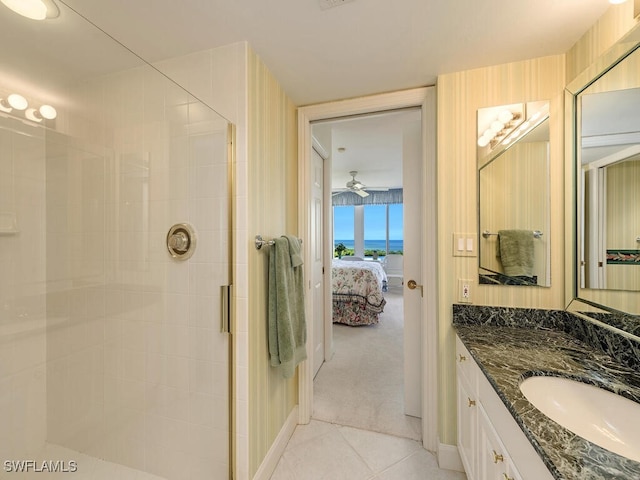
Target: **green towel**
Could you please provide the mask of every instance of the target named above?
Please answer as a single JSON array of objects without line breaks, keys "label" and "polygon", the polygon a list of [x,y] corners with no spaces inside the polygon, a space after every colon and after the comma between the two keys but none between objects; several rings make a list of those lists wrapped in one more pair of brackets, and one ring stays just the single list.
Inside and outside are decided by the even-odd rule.
[{"label": "green towel", "polygon": [[269,253],[269,272],[268,311],[269,343],[270,361],[272,366],[280,368],[284,378],[290,378],[293,374],[298,363],[307,358],[306,351],[306,329],[304,299],[304,290],[302,266],[302,258],[300,254],[300,241],[294,237],[281,237],[275,239]]},{"label": "green towel", "polygon": [[505,275],[510,276],[522,276],[533,277],[534,255],[533,233],[532,230],[498,230],[498,251]]}]

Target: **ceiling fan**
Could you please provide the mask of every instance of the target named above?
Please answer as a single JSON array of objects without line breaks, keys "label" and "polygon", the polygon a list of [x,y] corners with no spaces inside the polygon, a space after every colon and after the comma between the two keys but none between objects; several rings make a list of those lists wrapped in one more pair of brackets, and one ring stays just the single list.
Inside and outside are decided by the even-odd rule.
[{"label": "ceiling fan", "polygon": [[369,193],[365,191],[366,186],[355,178],[358,172],[356,171],[350,171],[349,173],[352,177],[352,179],[346,183],[346,188],[341,191],[336,192],[335,191],[333,195],[344,193],[346,191],[351,191],[364,198],[365,197],[369,196]]}]

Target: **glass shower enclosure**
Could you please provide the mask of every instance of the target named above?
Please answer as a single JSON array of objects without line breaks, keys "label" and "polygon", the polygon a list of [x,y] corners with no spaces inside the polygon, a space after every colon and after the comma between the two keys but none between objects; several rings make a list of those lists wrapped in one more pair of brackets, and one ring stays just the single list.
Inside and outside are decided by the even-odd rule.
[{"label": "glass shower enclosure", "polygon": [[0,189],[0,471],[0,478],[65,478],[92,479],[228,479],[230,470],[230,334],[221,331],[221,286],[230,285],[230,124],[226,119],[60,2],[57,17],[40,21],[24,18],[0,4]]}]

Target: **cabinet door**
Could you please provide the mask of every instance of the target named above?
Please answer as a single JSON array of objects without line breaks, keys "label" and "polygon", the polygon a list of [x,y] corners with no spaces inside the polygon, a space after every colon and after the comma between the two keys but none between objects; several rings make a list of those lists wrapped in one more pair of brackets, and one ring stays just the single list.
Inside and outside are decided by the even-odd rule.
[{"label": "cabinet door", "polygon": [[477,397],[474,391],[470,388],[464,377],[458,374],[457,397],[458,421],[458,448],[461,458],[468,480],[477,480],[476,454],[477,446],[477,414],[478,406]]},{"label": "cabinet door", "polygon": [[522,476],[520,474],[513,463],[510,458],[509,458],[507,462],[507,471],[506,476],[503,480],[523,480]]},{"label": "cabinet door", "polygon": [[505,475],[507,475],[507,463],[509,460],[506,450],[495,431],[483,408],[480,405],[478,409],[478,441],[479,445],[478,462],[478,480],[505,480]]}]

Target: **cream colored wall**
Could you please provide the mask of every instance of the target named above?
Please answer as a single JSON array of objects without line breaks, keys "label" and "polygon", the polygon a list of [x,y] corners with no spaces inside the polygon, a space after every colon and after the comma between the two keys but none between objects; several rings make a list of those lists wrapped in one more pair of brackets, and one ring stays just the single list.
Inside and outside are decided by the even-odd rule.
[{"label": "cream colored wall", "polygon": [[473,304],[545,308],[564,308],[564,214],[562,209],[552,207],[564,203],[563,124],[563,89],[565,85],[565,57],[558,55],[438,76],[437,152],[438,162],[438,277],[439,299],[438,303],[440,366],[439,376],[440,442],[446,444],[456,444],[455,370],[454,357],[454,332],[452,326],[452,304],[457,302],[456,279],[478,279],[477,257],[452,257],[452,234],[477,231],[476,143],[476,112],[479,108],[521,102],[550,100],[550,140],[551,226],[548,234],[551,244],[551,288],[535,287],[472,286],[472,298]]},{"label": "cream colored wall", "polygon": [[[250,51],[248,57],[248,180],[248,229],[251,234],[261,234],[267,239],[288,233],[297,234],[297,127],[295,106],[256,54]],[[249,478],[253,477],[290,413],[297,403],[297,377],[287,380],[283,379],[279,370],[272,368],[269,362],[267,322],[267,285],[268,247],[258,251],[250,244],[245,247],[249,249],[249,435]]]},{"label": "cream colored wall", "polygon": [[[639,247],[636,239],[640,230],[640,218],[636,208],[629,208],[630,205],[640,206],[640,160],[634,160],[607,167],[607,197],[606,201],[607,217],[606,249],[630,249],[635,250]],[[607,284],[607,289],[629,290],[640,291],[640,269],[635,265],[619,265],[611,264],[606,266]],[[636,293],[636,303],[638,297]]]},{"label": "cream colored wall", "polygon": [[574,45],[566,54],[566,75],[567,83],[571,82],[580,74],[590,67],[597,58],[608,50],[612,45],[623,37],[637,23],[634,19],[634,2],[626,2],[623,4],[610,7],[605,13]]}]

